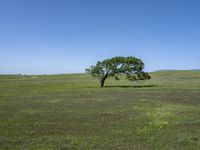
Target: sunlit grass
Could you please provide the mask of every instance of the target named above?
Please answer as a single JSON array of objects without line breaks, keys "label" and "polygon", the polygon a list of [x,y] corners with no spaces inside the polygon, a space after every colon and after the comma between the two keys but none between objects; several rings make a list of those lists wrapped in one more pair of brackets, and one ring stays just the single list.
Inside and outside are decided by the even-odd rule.
[{"label": "sunlit grass", "polygon": [[161,72],[151,73],[152,80],[142,83],[131,83],[122,78],[121,82],[111,79],[106,81],[105,88],[99,88],[98,81],[88,75],[82,74],[65,75],[17,76],[0,76],[0,149],[149,149],[186,149],[200,149],[200,72],[196,71],[172,71],[168,72]]}]

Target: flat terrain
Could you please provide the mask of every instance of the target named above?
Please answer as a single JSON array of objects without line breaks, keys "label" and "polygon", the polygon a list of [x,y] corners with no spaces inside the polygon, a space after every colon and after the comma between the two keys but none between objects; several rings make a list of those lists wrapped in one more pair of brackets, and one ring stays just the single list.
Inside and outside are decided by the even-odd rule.
[{"label": "flat terrain", "polygon": [[99,88],[98,81],[86,74],[56,75],[26,76],[0,75],[0,149],[22,150],[53,149],[57,150],[72,149],[122,149],[153,150],[157,149],[172,150],[170,149],[185,150],[200,149],[200,71],[163,71],[151,73],[152,80],[139,84],[131,83],[123,79],[121,81],[107,80],[105,88]]}]

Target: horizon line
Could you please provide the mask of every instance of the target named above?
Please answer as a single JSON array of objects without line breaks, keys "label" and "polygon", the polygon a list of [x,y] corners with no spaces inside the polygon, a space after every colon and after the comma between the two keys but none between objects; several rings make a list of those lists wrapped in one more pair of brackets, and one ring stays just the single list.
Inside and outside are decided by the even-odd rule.
[{"label": "horizon line", "polygon": [[[44,75],[42,76],[49,75],[59,75],[74,74],[87,74],[83,72],[72,72],[70,73],[31,73],[33,74],[29,73],[31,74],[19,73],[0,73],[0,75],[18,75],[21,76],[19,75],[23,76],[36,75]],[[182,69],[157,69],[159,70],[150,71],[146,71],[149,73],[158,72],[173,71],[200,71],[200,69],[184,69],[186,70]]]}]

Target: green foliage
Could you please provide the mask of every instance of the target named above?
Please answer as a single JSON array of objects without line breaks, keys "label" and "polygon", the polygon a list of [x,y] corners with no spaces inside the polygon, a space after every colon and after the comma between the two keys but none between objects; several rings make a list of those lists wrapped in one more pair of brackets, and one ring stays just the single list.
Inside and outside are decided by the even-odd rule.
[{"label": "green foliage", "polygon": [[144,67],[144,64],[142,60],[131,56],[127,57],[123,57],[119,56],[120,57],[114,57],[110,59],[107,59],[102,61],[98,61],[95,66],[91,66],[91,67],[86,69],[86,73],[92,74],[90,75],[97,78],[98,78],[100,82],[102,88],[103,85],[104,87],[104,83],[106,79],[110,77],[114,77],[117,80],[119,80],[119,75],[125,74],[127,79],[130,81],[135,81],[137,82],[151,79],[150,75],[146,72],[143,71]]}]

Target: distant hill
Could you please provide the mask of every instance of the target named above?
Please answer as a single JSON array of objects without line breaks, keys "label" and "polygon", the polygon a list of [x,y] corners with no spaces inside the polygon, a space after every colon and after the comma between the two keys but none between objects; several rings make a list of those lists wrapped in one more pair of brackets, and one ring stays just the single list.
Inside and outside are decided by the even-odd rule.
[{"label": "distant hill", "polygon": [[174,69],[159,69],[161,70],[156,70],[153,72],[159,72],[172,71],[178,71]]},{"label": "distant hill", "polygon": [[156,70],[152,72],[160,72],[173,71],[200,71],[200,69],[195,69],[187,70],[183,70],[169,69],[159,69],[161,70]]}]

